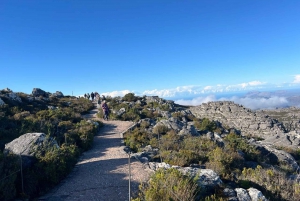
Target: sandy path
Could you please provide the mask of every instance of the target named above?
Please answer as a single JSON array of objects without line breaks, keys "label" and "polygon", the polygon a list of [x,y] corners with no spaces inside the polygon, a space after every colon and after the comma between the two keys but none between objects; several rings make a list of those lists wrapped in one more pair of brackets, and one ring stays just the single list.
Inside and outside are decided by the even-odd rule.
[{"label": "sandy path", "polygon": [[[121,133],[129,128],[134,123],[123,121],[104,121],[105,125],[94,138],[94,143],[92,149],[84,153],[83,153],[71,174],[49,193],[38,200],[57,201],[85,200],[114,201],[129,201],[129,174],[128,155],[123,151],[124,146],[121,142]],[[131,192],[135,192],[138,188],[139,183],[146,180],[152,172],[138,161],[131,158]],[[91,114],[84,116],[87,118],[93,118],[96,110],[92,110]]]}]

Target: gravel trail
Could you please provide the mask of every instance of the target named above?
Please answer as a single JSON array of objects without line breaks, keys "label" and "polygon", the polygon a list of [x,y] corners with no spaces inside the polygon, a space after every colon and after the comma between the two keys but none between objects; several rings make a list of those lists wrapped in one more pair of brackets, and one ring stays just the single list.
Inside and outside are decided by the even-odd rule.
[{"label": "gravel trail", "polygon": [[[75,167],[68,177],[60,183],[57,187],[47,194],[39,198],[40,201],[73,201],[77,200],[100,201],[129,201],[129,165],[128,154],[123,151],[124,146],[121,141],[122,133],[128,129],[133,125],[133,122],[123,121],[103,121],[104,125],[95,137],[93,147],[88,151],[83,153]],[[151,170],[135,159],[131,158],[131,194],[137,190],[140,182],[147,180],[152,172]],[[95,118],[96,109],[95,109],[83,117],[90,119]]]}]

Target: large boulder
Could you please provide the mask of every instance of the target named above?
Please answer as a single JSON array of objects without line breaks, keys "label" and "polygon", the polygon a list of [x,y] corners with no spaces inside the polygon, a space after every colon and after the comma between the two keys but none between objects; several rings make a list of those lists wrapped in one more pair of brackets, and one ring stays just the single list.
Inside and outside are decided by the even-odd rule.
[{"label": "large boulder", "polygon": [[38,152],[47,146],[59,148],[59,147],[56,141],[50,138],[46,138],[46,134],[42,133],[29,133],[22,135],[18,138],[15,139],[9,143],[8,142],[5,146],[4,153],[8,153],[10,152],[14,154],[22,156],[23,166],[26,167],[30,166],[35,160],[35,157]]},{"label": "large boulder", "polygon": [[39,88],[33,88],[32,95],[35,97],[40,97],[40,96],[48,98],[49,94],[43,90]]},{"label": "large boulder", "polygon": [[262,192],[254,188],[250,188],[246,190],[248,191],[248,193],[251,198],[252,201],[267,201],[267,200],[263,194],[262,193]]},{"label": "large boulder", "polygon": [[298,171],[300,168],[297,162],[292,155],[288,153],[283,150],[279,150],[275,148],[271,147],[274,145],[270,144],[269,144],[263,141],[259,141],[249,140],[249,143],[255,146],[256,146],[257,149],[261,151],[262,155],[267,155],[269,159],[271,164],[274,163],[276,164],[277,163],[281,164],[285,166],[290,170],[294,172]]},{"label": "large boulder", "polygon": [[247,191],[248,190],[246,190],[242,188],[237,188],[235,189],[237,196],[238,200],[241,201],[252,201],[250,196]]}]

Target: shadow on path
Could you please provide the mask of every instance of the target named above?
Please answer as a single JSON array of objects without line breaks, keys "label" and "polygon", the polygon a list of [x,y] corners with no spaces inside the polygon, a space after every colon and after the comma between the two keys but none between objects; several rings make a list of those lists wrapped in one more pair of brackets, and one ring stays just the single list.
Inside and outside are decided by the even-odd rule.
[{"label": "shadow on path", "polygon": [[[88,151],[83,153],[75,167],[68,177],[64,180],[54,189],[46,195],[37,200],[54,201],[84,200],[115,201],[123,200],[121,201],[129,201],[129,174],[128,155],[123,151],[124,146],[121,142],[120,133],[129,128],[132,124],[132,122],[113,121],[107,121],[94,138],[94,143],[92,148]],[[132,175],[131,186],[132,191],[137,190],[141,178],[137,175]],[[131,167],[140,169],[143,168],[141,163],[131,158]]]}]

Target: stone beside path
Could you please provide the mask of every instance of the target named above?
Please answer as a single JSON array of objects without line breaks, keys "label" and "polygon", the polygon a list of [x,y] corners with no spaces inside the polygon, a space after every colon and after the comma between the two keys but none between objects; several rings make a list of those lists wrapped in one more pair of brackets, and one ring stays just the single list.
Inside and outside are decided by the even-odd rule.
[{"label": "stone beside path", "polygon": [[[83,153],[75,167],[68,177],[60,183],[57,187],[47,194],[39,198],[40,201],[87,201],[129,201],[129,167],[128,163],[129,159],[128,154],[123,150],[124,148],[121,137],[123,132],[130,128],[133,124],[133,122],[123,121],[106,121],[101,120],[105,124],[94,138],[94,143],[92,148],[88,151]],[[131,158],[131,192],[136,192],[140,183],[147,180],[152,172],[150,169],[135,159]],[[96,118],[97,109],[93,109],[91,112],[83,117],[89,119]]]}]

